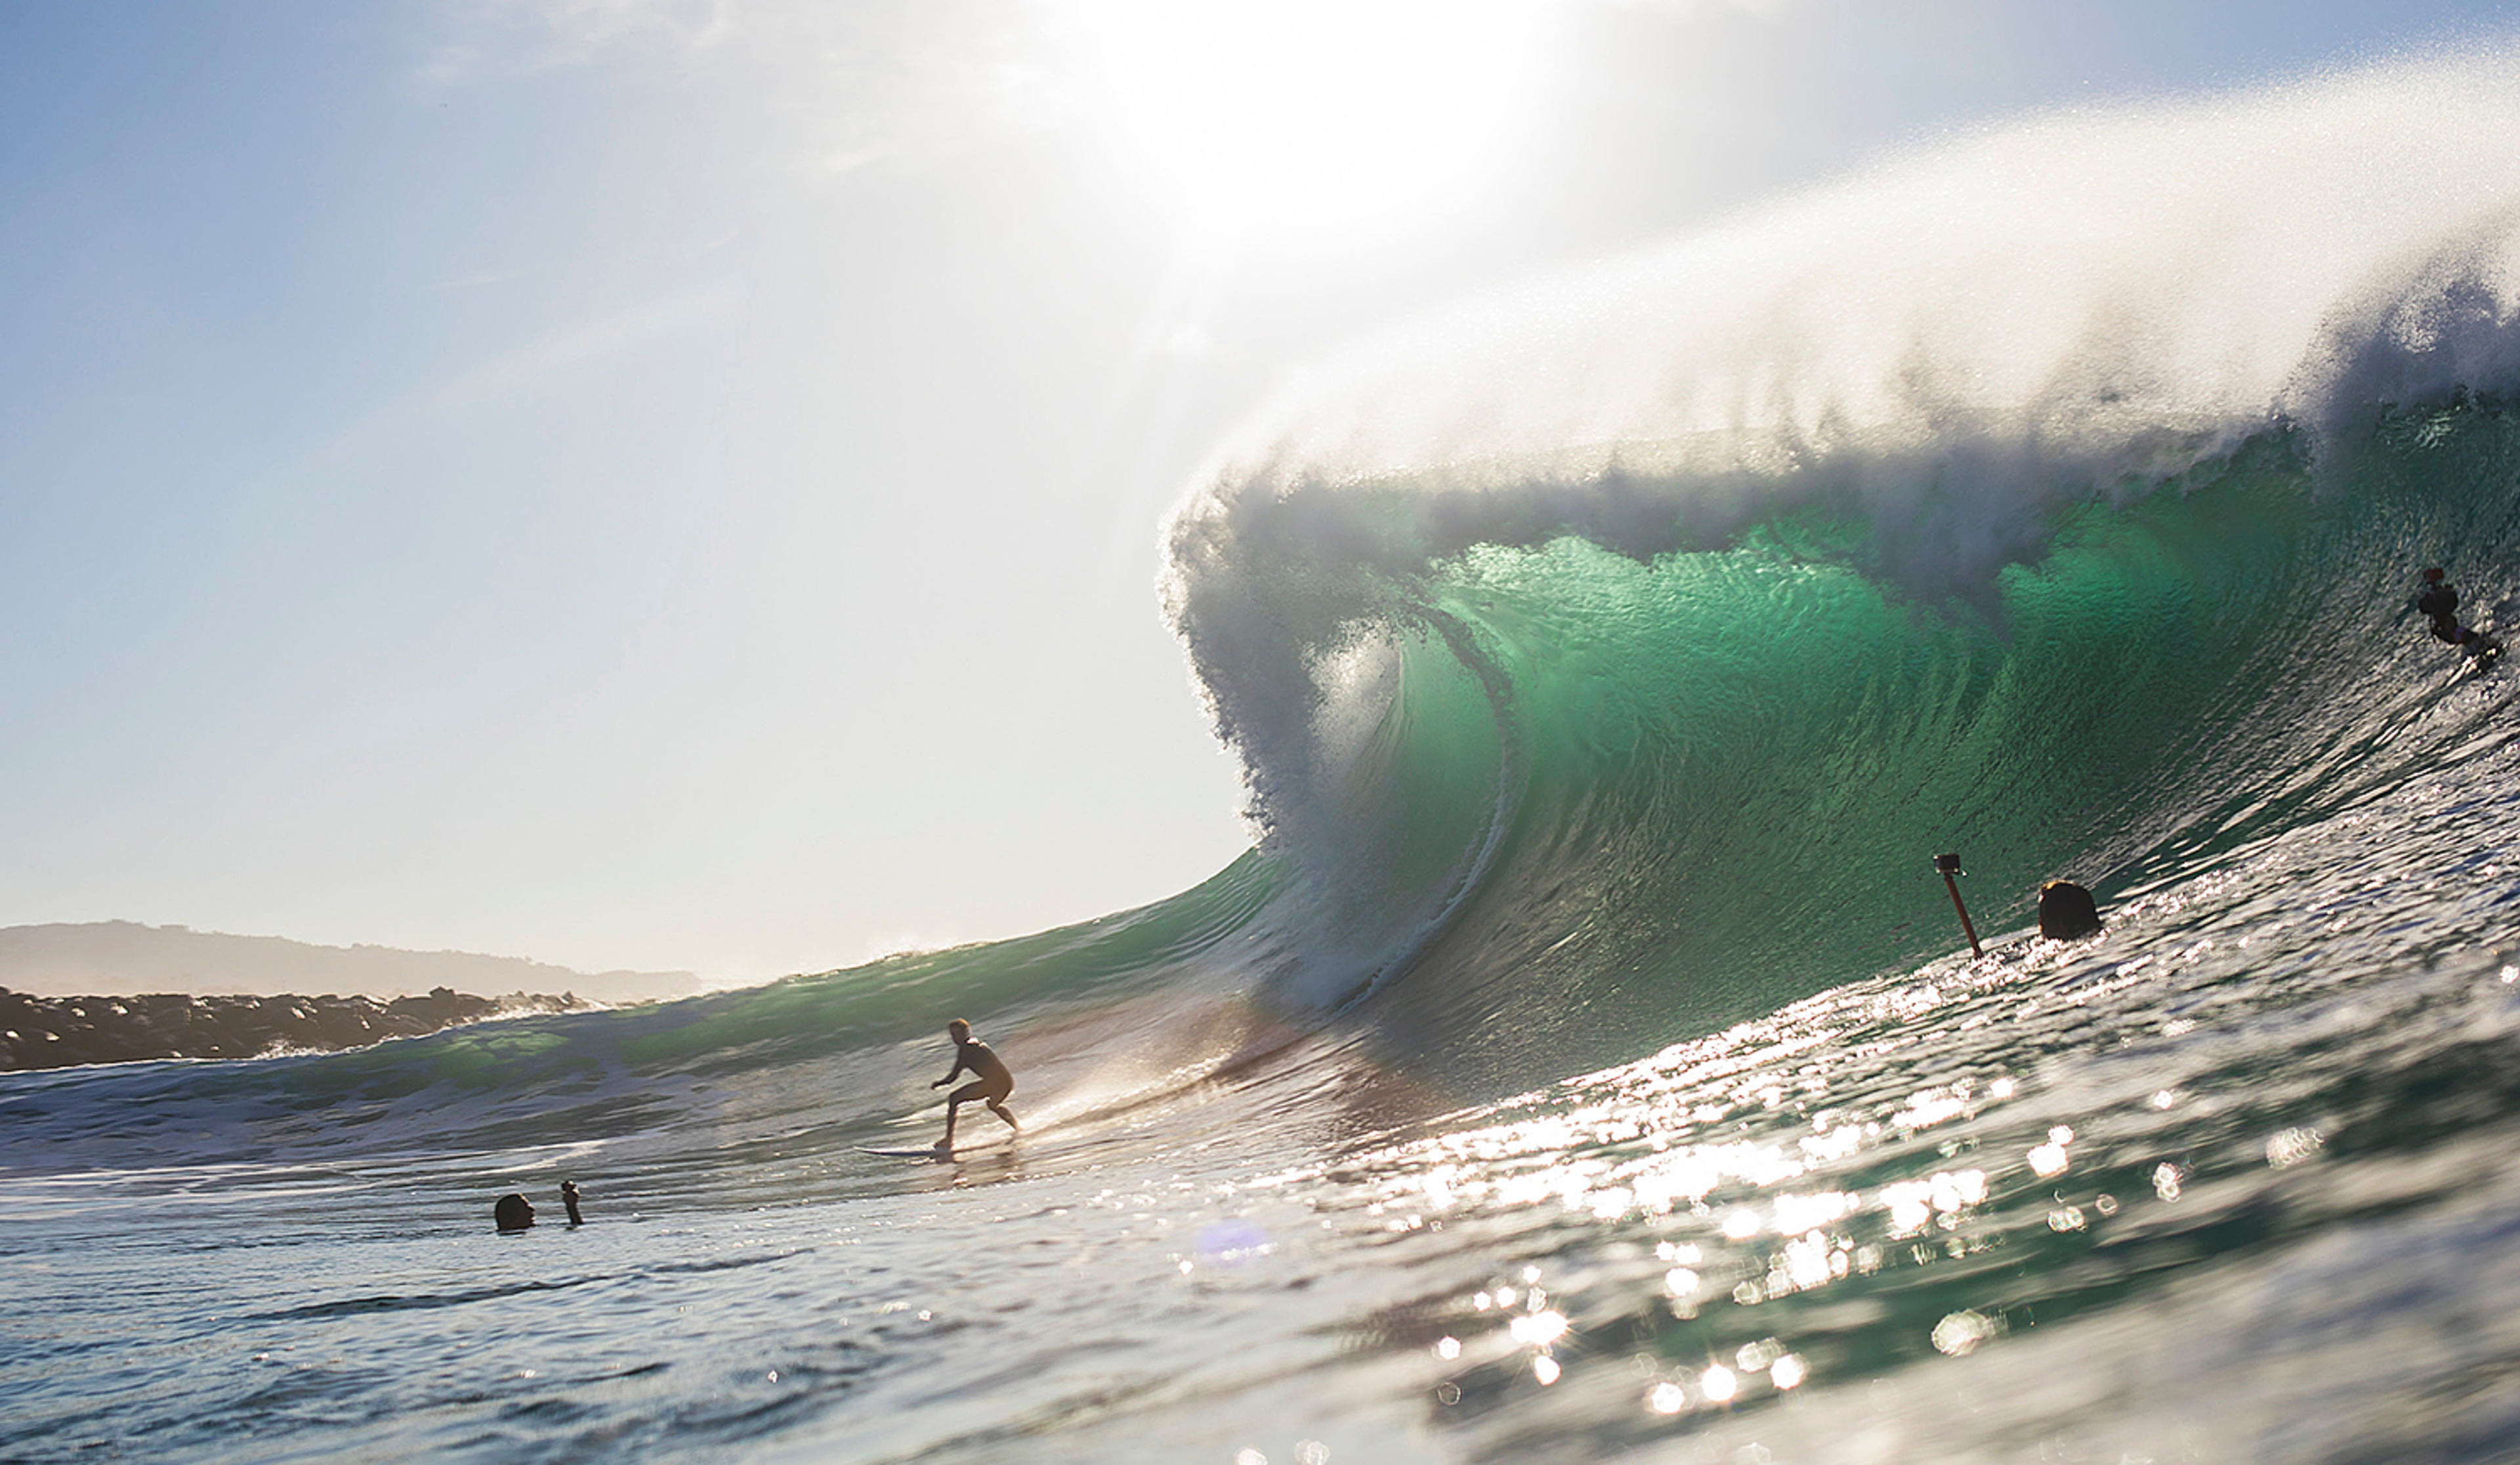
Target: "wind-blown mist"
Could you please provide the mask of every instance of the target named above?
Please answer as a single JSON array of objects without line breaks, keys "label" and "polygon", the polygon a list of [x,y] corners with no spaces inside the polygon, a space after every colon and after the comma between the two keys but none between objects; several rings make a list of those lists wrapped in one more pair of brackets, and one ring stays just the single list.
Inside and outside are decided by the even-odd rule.
[{"label": "wind-blown mist", "polygon": [[[1940,563],[1913,566],[1926,586],[1986,572],[2036,533],[2017,509],[1992,529],[1969,528],[2026,495],[1997,496],[1968,471],[2039,466],[2037,489],[2073,497],[2177,471],[2277,420],[2327,429],[2364,422],[2377,402],[2414,403],[2506,378],[2516,350],[2503,324],[2520,285],[2520,159],[2506,144],[2520,122],[2520,51],[2408,64],[2230,99],[2052,116],[1920,151],[1633,260],[1512,291],[1388,335],[1307,377],[1229,444],[1184,517],[1185,574],[1200,522],[1256,494],[1411,473],[1428,493],[1487,486],[1555,465],[1554,485],[1671,480],[1661,497],[1721,526],[1800,496],[1835,495],[1871,509]],[[1454,520],[1441,555],[1488,525],[1528,539],[1560,524],[1619,546],[1620,492],[1605,485],[1596,499]],[[1953,501],[1928,526],[1909,522],[1934,497]]]}]

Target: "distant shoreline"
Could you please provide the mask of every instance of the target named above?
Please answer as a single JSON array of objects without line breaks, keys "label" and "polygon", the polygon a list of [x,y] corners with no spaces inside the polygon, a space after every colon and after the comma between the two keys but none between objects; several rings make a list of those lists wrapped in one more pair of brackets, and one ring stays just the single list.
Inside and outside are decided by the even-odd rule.
[{"label": "distant shoreline", "polygon": [[152,994],[129,996],[40,997],[0,988],[0,1072],[18,1072],[84,1065],[182,1058],[244,1059],[285,1051],[336,1051],[361,1047],[395,1038],[416,1037],[499,1016],[591,1009],[595,1004],[568,993],[556,996],[520,993],[490,999],[439,987],[427,995],[382,1000],[363,996],[267,996]]},{"label": "distant shoreline", "polygon": [[116,920],[0,927],[0,989],[51,997],[123,999],[155,994],[257,996],[277,992],[355,995],[384,1000],[446,990],[472,993],[576,993],[597,1003],[614,1005],[698,995],[703,984],[693,971],[611,971],[590,973],[521,957],[447,951],[420,952],[372,945],[327,946],[269,936],[241,935]]}]

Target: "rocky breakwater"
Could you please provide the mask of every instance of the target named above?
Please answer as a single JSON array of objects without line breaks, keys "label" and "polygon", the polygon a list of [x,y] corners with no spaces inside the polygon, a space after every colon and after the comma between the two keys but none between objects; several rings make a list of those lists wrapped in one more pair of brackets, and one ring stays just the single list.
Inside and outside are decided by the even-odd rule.
[{"label": "rocky breakwater", "polygon": [[440,987],[424,997],[405,997],[383,1001],[362,996],[272,997],[152,995],[128,997],[36,997],[0,988],[0,1072],[165,1058],[247,1058],[281,1050],[336,1050],[371,1044],[390,1038],[419,1036],[495,1016],[583,1009],[590,1005],[573,996],[515,995],[487,999]]}]

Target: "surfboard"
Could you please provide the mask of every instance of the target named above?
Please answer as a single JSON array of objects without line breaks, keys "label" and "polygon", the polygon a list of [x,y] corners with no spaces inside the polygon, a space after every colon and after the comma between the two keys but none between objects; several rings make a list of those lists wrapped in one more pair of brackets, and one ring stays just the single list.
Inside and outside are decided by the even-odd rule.
[{"label": "surfboard", "polygon": [[2506,597],[2482,615],[2470,628],[2476,639],[2476,644],[2468,647],[2475,669],[2480,672],[2493,668],[2504,653],[2505,645],[2498,632],[2501,627],[2513,624],[2515,606],[2520,606],[2520,597]]},{"label": "surfboard", "polygon": [[934,1145],[910,1147],[882,1147],[859,1146],[860,1152],[878,1157],[936,1161],[953,1158],[953,1152],[939,1150]]},{"label": "surfboard", "polygon": [[2491,672],[2502,657],[2505,648],[2501,641],[2477,628],[2474,640],[2457,647],[2462,654],[2461,664],[2452,673],[2452,684]]}]

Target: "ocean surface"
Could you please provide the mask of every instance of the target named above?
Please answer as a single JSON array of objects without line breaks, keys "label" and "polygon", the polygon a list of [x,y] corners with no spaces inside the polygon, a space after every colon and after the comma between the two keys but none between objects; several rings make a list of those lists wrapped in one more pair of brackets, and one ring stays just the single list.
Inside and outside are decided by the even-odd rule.
[{"label": "ocean surface", "polygon": [[[2481,670],[2410,610],[2422,566],[2446,566],[2476,622],[2520,634],[2520,54],[2425,58],[2247,94],[2047,115],[1934,144],[1639,256],[1464,304],[1325,363],[1217,453],[1169,522],[1163,606],[1252,785],[1258,848],[1180,897],[1066,929],[662,1005],[496,1022],[343,1055],[119,1065],[0,1078],[0,1458],[1233,1462],[2483,1461],[2520,1458],[2520,664]],[[967,1016],[1015,1068],[1019,1137],[976,1112],[948,1164],[862,1154],[935,1137],[951,1015]],[[2108,926],[2077,944],[2035,937],[2035,890],[2052,877],[2092,886]],[[1987,954],[1967,954],[1932,858],[1956,850]],[[494,1235],[493,1197],[529,1194],[544,1224]],[[583,1188],[587,1224],[562,1224],[561,1180]]]}]

